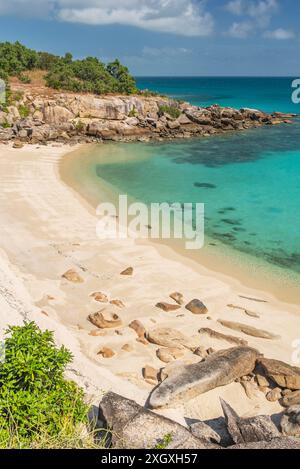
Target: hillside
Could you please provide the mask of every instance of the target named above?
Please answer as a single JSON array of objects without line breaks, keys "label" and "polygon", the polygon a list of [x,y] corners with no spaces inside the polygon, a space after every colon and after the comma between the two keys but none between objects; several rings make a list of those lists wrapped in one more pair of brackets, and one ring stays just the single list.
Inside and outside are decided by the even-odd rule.
[{"label": "hillside", "polygon": [[7,83],[28,85],[32,83],[35,86],[46,86],[52,89],[77,92],[87,92],[96,94],[117,93],[131,94],[137,92],[136,84],[134,79],[130,74],[128,69],[117,59],[111,63],[105,64],[95,57],[88,57],[81,60],[74,60],[71,53],[67,53],[62,57],[51,54],[47,52],[41,52],[30,49],[18,42],[14,43],[5,42],[0,44],[0,78],[4,79]]}]

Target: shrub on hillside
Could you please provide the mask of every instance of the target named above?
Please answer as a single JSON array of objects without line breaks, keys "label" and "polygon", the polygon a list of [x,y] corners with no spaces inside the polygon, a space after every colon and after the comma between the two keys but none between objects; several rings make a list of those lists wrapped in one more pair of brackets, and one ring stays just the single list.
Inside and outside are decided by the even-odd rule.
[{"label": "shrub on hillside", "polygon": [[73,434],[78,424],[86,421],[88,409],[83,399],[83,392],[73,381],[67,381],[64,377],[65,368],[72,360],[72,355],[65,347],[57,348],[54,342],[53,333],[49,331],[42,332],[37,325],[31,322],[20,326],[10,327],[7,332],[8,336],[5,341],[5,360],[0,365],[0,447],[4,448],[13,446],[13,442],[17,441],[19,447],[29,447],[42,437],[52,439],[62,434]]}]

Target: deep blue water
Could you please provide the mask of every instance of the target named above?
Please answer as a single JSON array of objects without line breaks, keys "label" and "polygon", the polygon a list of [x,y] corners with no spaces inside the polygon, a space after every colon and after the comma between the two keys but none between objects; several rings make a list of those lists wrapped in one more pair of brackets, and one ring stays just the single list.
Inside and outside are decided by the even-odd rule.
[{"label": "deep blue water", "polygon": [[188,101],[195,105],[206,106],[217,103],[223,106],[230,106],[236,108],[249,107],[262,110],[268,112],[278,111],[287,112],[300,113],[300,105],[293,104],[291,97],[293,89],[291,88],[293,78],[242,78],[236,77],[232,78],[226,77],[195,77],[181,78],[175,77],[171,78],[163,77],[137,77],[137,84],[140,89],[146,89],[159,92],[177,99]]}]

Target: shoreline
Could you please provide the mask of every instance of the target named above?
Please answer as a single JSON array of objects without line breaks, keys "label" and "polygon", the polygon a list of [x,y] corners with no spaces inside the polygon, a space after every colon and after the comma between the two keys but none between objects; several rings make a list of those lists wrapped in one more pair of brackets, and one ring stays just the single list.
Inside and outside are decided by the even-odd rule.
[{"label": "shoreline", "polygon": [[[262,259],[257,258],[250,254],[236,250],[218,240],[206,236],[206,246],[198,251],[189,251],[184,248],[182,240],[168,240],[138,239],[137,244],[154,246],[163,256],[172,259],[175,255],[181,263],[189,263],[195,271],[204,267],[211,275],[215,274],[230,283],[234,283],[238,286],[259,292],[281,302],[288,304],[296,310],[299,310],[297,301],[299,296],[299,286],[300,274],[268,263]],[[95,210],[99,203],[103,200],[117,204],[117,193],[118,189],[100,177],[97,178],[97,183],[101,184],[100,190],[95,191],[96,184],[89,185],[89,193],[85,192],[86,187],[83,188],[82,181],[75,180],[77,172],[82,172],[83,163],[89,157],[91,145],[79,148],[79,153],[73,151],[60,161],[59,168],[59,177],[76,192],[87,205]],[[98,148],[101,153],[101,147],[94,143],[93,148]],[[89,183],[91,174],[86,175]],[[209,244],[218,242],[215,247]],[[106,145],[115,145],[110,142]],[[131,202],[137,202],[133,198]]]},{"label": "shoreline", "polygon": [[[230,282],[203,267],[198,271],[194,270],[192,264],[173,254],[170,258],[156,246],[137,243],[131,240],[113,241],[98,240],[95,233],[96,218],[91,207],[72,187],[68,187],[59,175],[59,163],[75,148],[33,147],[15,150],[8,146],[0,146],[1,188],[0,218],[3,229],[1,236],[1,271],[10,273],[1,276],[0,287],[2,311],[0,324],[2,333],[6,325],[23,320],[19,299],[27,302],[26,317],[36,321],[41,327],[55,330],[56,339],[70,348],[75,357],[70,375],[84,387],[87,394],[99,400],[101,391],[111,389],[144,405],[153,387],[143,380],[142,369],[146,364],[159,369],[165,366],[155,355],[157,346],[137,343],[135,333],[127,326],[132,320],[140,320],[147,329],[154,327],[171,327],[182,331],[189,336],[197,336],[202,345],[218,349],[231,348],[228,343],[198,336],[198,329],[208,327],[226,334],[231,333],[218,323],[218,319],[228,319],[265,329],[281,336],[280,340],[271,341],[250,337],[238,332],[233,335],[249,340],[249,345],[255,347],[269,358],[276,358],[290,363],[293,351],[292,344],[300,328],[300,315],[295,314],[298,306],[292,307],[262,293]],[[219,397],[225,398],[242,415],[264,413],[271,414],[282,411],[280,404],[267,402],[263,394],[252,399],[247,398],[239,382],[216,389],[174,408],[160,410],[159,413],[185,424],[185,418],[204,420],[220,417],[221,413]],[[101,336],[90,335],[95,328],[86,320],[88,315],[106,306],[92,301],[90,294],[97,291],[105,292],[111,299],[121,300],[126,308],[116,310],[124,323],[118,334],[110,330],[104,330]],[[154,306],[159,301],[167,301],[172,291],[180,291],[187,301],[197,297],[207,305],[210,318],[195,316],[182,308],[177,314],[163,312]],[[69,268],[75,268],[85,281],[79,286],[61,278]],[[116,354],[110,360],[96,355],[102,346],[110,347]],[[241,309],[228,309],[227,304],[255,311],[261,316],[257,319],[248,316]],[[133,277],[122,278],[120,272],[131,265],[135,268]],[[258,303],[240,296],[261,298],[267,303]],[[192,362],[200,359],[188,352],[185,359]],[[126,343],[132,345],[132,353],[121,349]],[[8,307],[8,295],[3,293],[10,290],[12,299]]]}]

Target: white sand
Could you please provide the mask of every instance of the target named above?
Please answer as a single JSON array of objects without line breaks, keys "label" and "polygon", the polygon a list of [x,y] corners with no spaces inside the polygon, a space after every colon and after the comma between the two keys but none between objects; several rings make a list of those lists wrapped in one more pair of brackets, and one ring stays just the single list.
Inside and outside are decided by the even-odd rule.
[{"label": "white sand", "polygon": [[[9,324],[20,324],[25,319],[34,320],[41,327],[53,330],[58,344],[65,344],[74,353],[74,361],[67,374],[81,384],[96,404],[104,391],[110,389],[143,404],[153,388],[142,379],[142,368],[147,364],[159,369],[165,366],[156,356],[157,346],[137,343],[135,333],[126,326],[134,319],[138,319],[148,328],[159,325],[176,328],[190,336],[196,335],[200,327],[208,327],[221,332],[242,337],[268,357],[292,363],[293,341],[300,338],[300,315],[298,306],[281,303],[269,294],[249,289],[233,280],[198,266],[164,247],[157,248],[149,243],[137,243],[130,239],[110,241],[99,240],[96,235],[97,218],[92,208],[60,180],[58,166],[60,159],[71,149],[67,147],[40,147],[26,146],[22,149],[13,149],[9,146],[0,145],[0,221],[1,225],[0,246],[0,334]],[[281,408],[278,403],[269,403],[261,392],[256,399],[248,399],[241,385],[234,383],[187,402],[181,407],[160,412],[184,423],[184,418],[201,419],[217,418],[221,415],[219,396],[223,397],[242,415],[279,412]],[[109,330],[104,337],[94,337],[88,334],[95,329],[87,320],[87,315],[102,308],[88,296],[97,291],[105,292],[111,299],[121,299],[127,307],[116,310],[125,324],[120,336]],[[172,302],[167,296],[174,291],[182,292],[187,302],[197,297],[207,305],[211,319],[193,315],[183,308],[176,313],[165,313],[154,306],[159,301]],[[226,329],[216,322],[220,318],[245,323],[280,335],[281,339],[272,341],[252,338]],[[71,268],[75,268],[85,280],[83,284],[74,284],[62,279],[62,274]],[[199,338],[199,345],[221,349],[230,347],[229,343]],[[104,359],[96,353],[104,346],[112,348],[117,354],[111,359]],[[227,308],[230,303],[259,313],[260,319],[249,317],[242,310]],[[120,272],[130,266],[134,266],[134,276],[120,277]],[[259,303],[241,298],[239,295],[264,299],[267,303]],[[134,352],[121,351],[122,346],[128,343],[134,346]],[[198,359],[188,351],[186,358],[192,360]]]}]

